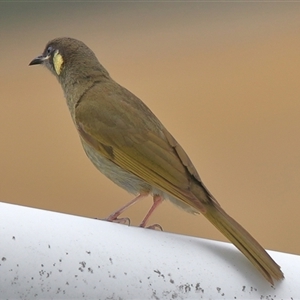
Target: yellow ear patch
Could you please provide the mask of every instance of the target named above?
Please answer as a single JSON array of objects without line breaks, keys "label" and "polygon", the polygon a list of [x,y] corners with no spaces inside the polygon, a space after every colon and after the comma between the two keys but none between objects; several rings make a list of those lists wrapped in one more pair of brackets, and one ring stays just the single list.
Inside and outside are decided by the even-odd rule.
[{"label": "yellow ear patch", "polygon": [[56,50],[53,57],[53,62],[55,70],[58,76],[59,74],[60,76],[61,70],[62,72],[62,67],[64,62],[62,56],[59,52],[60,51]]}]

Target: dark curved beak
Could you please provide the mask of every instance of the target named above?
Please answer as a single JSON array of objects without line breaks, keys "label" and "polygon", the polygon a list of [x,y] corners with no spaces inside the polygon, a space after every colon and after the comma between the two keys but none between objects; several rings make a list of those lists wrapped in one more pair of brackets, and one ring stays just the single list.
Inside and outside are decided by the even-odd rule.
[{"label": "dark curved beak", "polygon": [[32,60],[29,64],[29,66],[33,65],[44,64],[42,63],[50,57],[46,56],[48,57],[45,57],[41,55],[39,56],[38,56]]}]

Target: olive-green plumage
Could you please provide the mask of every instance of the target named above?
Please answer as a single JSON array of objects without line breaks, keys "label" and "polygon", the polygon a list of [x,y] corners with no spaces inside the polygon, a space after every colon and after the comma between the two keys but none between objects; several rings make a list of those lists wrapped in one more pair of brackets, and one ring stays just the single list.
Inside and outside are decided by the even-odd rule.
[{"label": "olive-green plumage", "polygon": [[279,267],[252,236],[225,212],[203,184],[195,168],[184,150],[143,102],[130,92],[114,81],[97,59],[94,53],[82,42],[71,38],[57,38],[48,43],[42,55],[31,61],[30,65],[43,64],[55,75],[62,86],[73,121],[77,129],[84,149],[87,155],[96,167],[105,175],[118,185],[133,194],[150,194],[161,199],[167,199],[189,212],[196,214],[201,213],[235,245],[253,264],[270,283],[284,277]]}]

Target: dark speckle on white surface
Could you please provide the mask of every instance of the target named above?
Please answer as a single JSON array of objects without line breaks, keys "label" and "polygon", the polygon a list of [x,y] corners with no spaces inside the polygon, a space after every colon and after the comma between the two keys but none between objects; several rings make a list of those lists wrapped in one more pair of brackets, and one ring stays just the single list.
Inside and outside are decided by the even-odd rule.
[{"label": "dark speckle on white surface", "polygon": [[[273,292],[275,288],[270,286],[257,276],[249,277],[245,276],[245,270],[252,274],[257,275],[246,263],[238,270],[229,268],[226,261],[226,280],[230,281],[228,285],[222,281],[222,273],[213,272],[215,268],[214,264],[224,264],[224,260],[219,258],[215,253],[211,253],[211,248],[222,248],[233,253],[235,250],[228,244],[163,233],[147,231],[147,235],[138,228],[131,228],[105,222],[97,222],[93,220],[21,207],[17,207],[23,219],[18,218],[22,224],[27,224],[25,228],[13,222],[14,229],[1,236],[0,274],[6,274],[0,277],[0,299],[77,299],[82,297],[88,299],[169,299],[260,299],[269,300],[274,299],[293,299],[277,295],[285,284],[289,284],[290,280],[283,281],[281,285],[276,285],[276,296]],[[132,236],[141,243],[147,251],[136,251],[136,243],[131,241]],[[163,243],[166,247],[172,244],[172,256],[164,247],[160,248]],[[94,243],[90,236],[99,236],[100,231],[103,236]],[[0,209],[0,223],[7,215]],[[179,255],[183,251],[188,251],[191,255]],[[42,224],[33,222],[41,219],[45,220]],[[203,257],[198,258],[199,248]],[[120,235],[125,239],[119,242]],[[63,226],[72,222],[72,226]],[[292,266],[297,265],[297,258]],[[110,232],[116,229],[116,234]],[[19,237],[12,240],[12,236]],[[126,239],[131,240],[126,244]],[[85,245],[89,245],[88,251]],[[25,215],[29,218],[24,220]],[[26,236],[28,232],[33,233]],[[290,275],[289,279],[294,277]]]}]

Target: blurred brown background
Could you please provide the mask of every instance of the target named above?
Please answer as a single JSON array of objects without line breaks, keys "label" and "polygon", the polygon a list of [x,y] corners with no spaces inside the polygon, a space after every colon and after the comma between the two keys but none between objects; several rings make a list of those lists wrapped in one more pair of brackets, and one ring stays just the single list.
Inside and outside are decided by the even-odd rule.
[{"label": "blurred brown background", "polygon": [[[93,50],[114,79],[140,97],[153,111],[187,151],[207,186],[229,214],[242,223],[266,248],[300,254],[300,183],[300,84],[300,3],[71,3],[0,3],[1,68],[0,88],[1,92],[0,129],[0,201],[94,218],[103,218],[133,197],[120,189],[99,173],[85,156],[73,125],[60,87],[54,76],[41,67],[28,67],[28,63],[43,51],[45,44],[54,37],[69,36],[82,40]],[[220,240],[225,240],[202,216],[194,217],[165,202],[153,216],[152,222],[161,224],[166,231]],[[149,197],[124,214],[130,217],[134,225],[138,224],[152,203]]]}]

